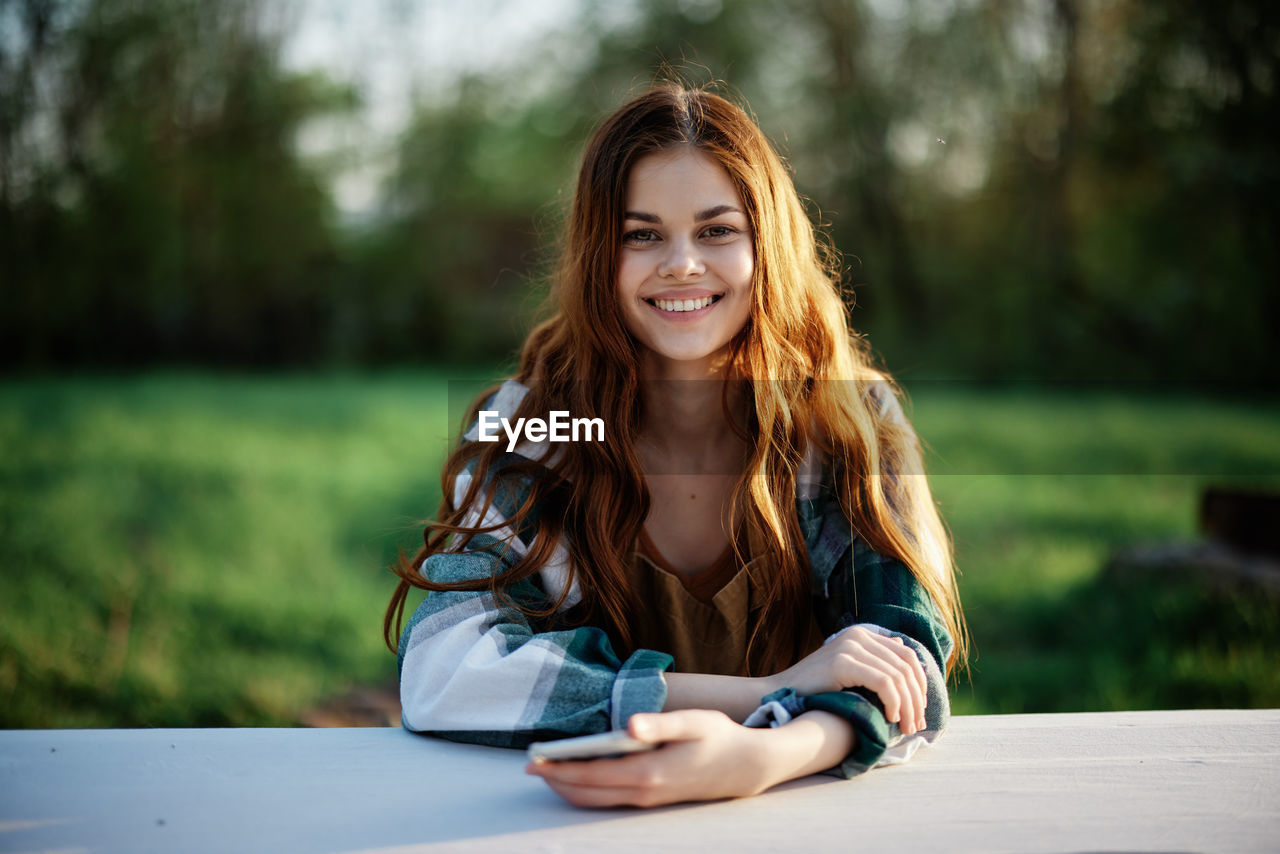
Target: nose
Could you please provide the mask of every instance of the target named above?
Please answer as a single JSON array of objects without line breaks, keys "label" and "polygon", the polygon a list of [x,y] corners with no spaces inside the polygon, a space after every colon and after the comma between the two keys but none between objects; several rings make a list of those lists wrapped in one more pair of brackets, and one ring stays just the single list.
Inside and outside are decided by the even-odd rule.
[{"label": "nose", "polygon": [[666,252],[661,260],[657,271],[659,276],[679,280],[686,280],[700,277],[705,270],[705,265],[696,245],[691,240],[671,240]]}]

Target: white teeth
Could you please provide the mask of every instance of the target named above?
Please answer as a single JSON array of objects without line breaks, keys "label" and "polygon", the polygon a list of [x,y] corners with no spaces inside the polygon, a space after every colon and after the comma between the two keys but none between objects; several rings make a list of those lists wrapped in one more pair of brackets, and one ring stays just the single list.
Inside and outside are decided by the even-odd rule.
[{"label": "white teeth", "polygon": [[697,299],[672,300],[664,299],[651,299],[651,303],[661,310],[675,312],[692,311],[707,307],[715,301],[715,297],[709,296]]}]

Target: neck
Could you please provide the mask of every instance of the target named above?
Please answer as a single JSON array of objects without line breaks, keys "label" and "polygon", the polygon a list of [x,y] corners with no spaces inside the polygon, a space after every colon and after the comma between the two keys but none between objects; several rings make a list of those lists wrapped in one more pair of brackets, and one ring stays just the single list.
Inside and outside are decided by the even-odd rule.
[{"label": "neck", "polygon": [[[739,474],[747,445],[727,420],[723,397],[725,390],[723,379],[644,379],[641,390],[645,415],[636,449],[647,473]],[[730,389],[729,412],[740,412],[742,403],[740,390]]]}]

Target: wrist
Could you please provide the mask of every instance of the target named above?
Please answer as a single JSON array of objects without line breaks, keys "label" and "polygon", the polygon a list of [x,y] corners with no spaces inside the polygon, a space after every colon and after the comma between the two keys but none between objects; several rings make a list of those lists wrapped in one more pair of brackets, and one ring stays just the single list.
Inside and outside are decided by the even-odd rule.
[{"label": "wrist", "polygon": [[781,681],[780,675],[776,674],[771,676],[753,677],[749,678],[747,690],[751,695],[758,706],[764,697],[785,686]]},{"label": "wrist", "polygon": [[685,709],[712,709],[722,711],[739,724],[759,707],[761,698],[774,690],[771,680],[777,677],[753,677],[684,673],[665,673],[663,677],[667,687],[667,697],[663,708],[664,712]]},{"label": "wrist", "polygon": [[788,762],[791,747],[789,735],[780,728],[746,728],[747,748],[744,752],[746,759],[742,774],[749,785],[751,794],[757,794],[795,777],[789,772],[793,763]]},{"label": "wrist", "polygon": [[759,792],[785,781],[824,771],[837,765],[852,751],[856,741],[856,735],[851,724],[843,719],[824,711],[810,711],[784,725],[769,729],[752,730],[759,736],[749,772],[760,785]]}]

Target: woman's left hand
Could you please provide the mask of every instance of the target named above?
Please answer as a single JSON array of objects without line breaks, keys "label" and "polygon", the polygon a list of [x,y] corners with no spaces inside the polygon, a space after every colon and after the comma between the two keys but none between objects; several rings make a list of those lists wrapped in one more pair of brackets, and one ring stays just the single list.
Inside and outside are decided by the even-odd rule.
[{"label": "woman's left hand", "polygon": [[777,781],[770,779],[764,752],[769,730],[746,728],[719,711],[683,710],[665,713],[632,715],[627,729],[634,739],[664,745],[654,750],[615,758],[575,761],[548,761],[528,764],[526,773],[541,776],[557,793],[576,806],[595,807],[630,805],[647,807],[688,801],[711,800],[758,794]]}]

